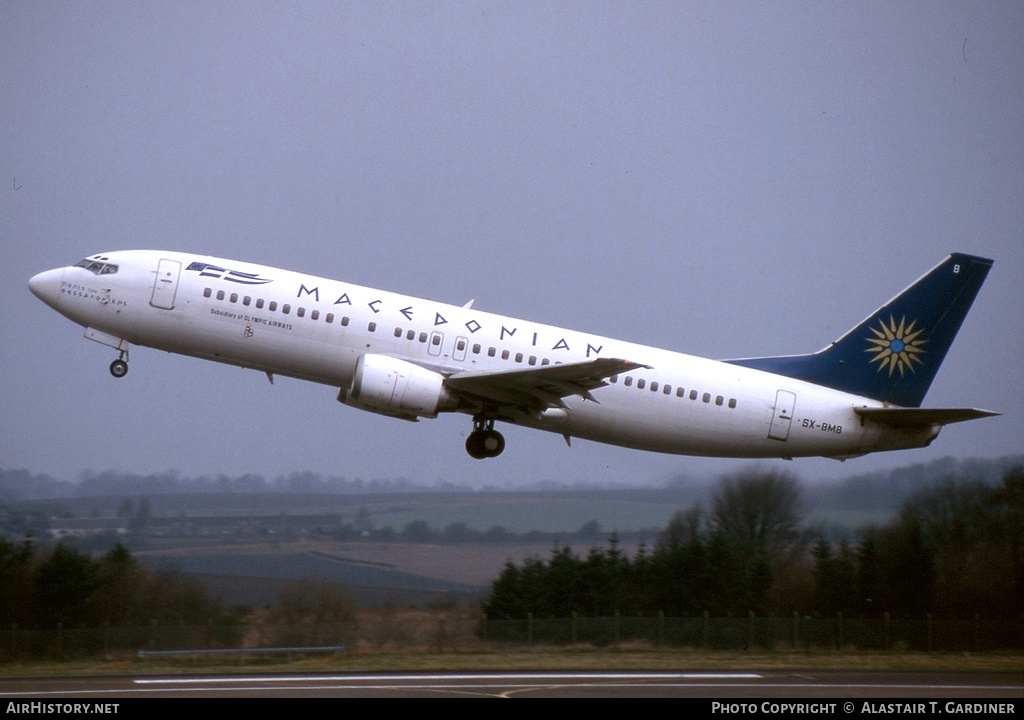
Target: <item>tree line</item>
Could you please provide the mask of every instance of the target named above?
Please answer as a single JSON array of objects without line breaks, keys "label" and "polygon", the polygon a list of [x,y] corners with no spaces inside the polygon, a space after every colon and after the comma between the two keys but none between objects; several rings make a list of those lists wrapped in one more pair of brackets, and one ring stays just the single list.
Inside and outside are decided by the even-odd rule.
[{"label": "tree line", "polygon": [[795,479],[781,472],[751,472],[723,479],[707,507],[698,503],[675,514],[650,549],[642,544],[632,558],[621,551],[614,534],[605,548],[593,547],[583,558],[566,545],[553,547],[549,558],[531,557],[519,564],[509,561],[493,584],[484,609],[488,619],[561,618],[576,614],[586,617],[664,613],[668,617],[696,616],[708,611],[713,616],[812,614],[825,617],[841,613],[848,617],[915,616],[932,613],[950,617],[977,615],[1016,618],[1024,611],[1024,468],[1009,470],[997,485],[951,476],[907,498],[890,524],[862,528],[856,542],[833,544],[804,525],[806,514]]},{"label": "tree line", "polygon": [[198,584],[173,571],[149,571],[120,543],[97,559],[61,544],[43,550],[27,542],[19,547],[0,539],[0,662],[14,658],[88,656],[101,652],[153,649],[239,648],[247,633],[257,638],[261,647],[343,646],[355,637],[357,606],[344,586],[324,580],[309,579],[283,582],[275,605],[255,611],[245,606],[227,607]]},{"label": "tree line", "polygon": [[44,474],[33,474],[25,469],[0,469],[0,503],[23,500],[136,495],[141,487],[150,495],[227,493],[244,495],[288,493],[295,494],[344,494],[446,492],[472,492],[474,487],[450,482],[424,483],[402,477],[365,480],[357,478],[325,476],[309,471],[298,471],[275,477],[251,473],[235,476],[224,475],[189,477],[175,471],[141,474],[109,470],[100,472],[83,470],[76,481],[63,480]]},{"label": "tree line", "polygon": [[43,550],[28,541],[18,546],[0,538],[0,614],[5,630],[16,624],[19,628],[89,627],[157,624],[166,625],[197,625],[238,620],[233,613],[198,585],[172,571],[152,572],[135,560],[123,545],[118,544],[97,559],[61,544]]}]

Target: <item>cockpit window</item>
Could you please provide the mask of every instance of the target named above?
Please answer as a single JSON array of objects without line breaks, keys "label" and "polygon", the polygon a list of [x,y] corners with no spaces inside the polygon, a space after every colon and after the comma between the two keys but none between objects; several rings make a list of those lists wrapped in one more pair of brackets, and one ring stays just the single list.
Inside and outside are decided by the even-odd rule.
[{"label": "cockpit window", "polygon": [[113,274],[118,271],[118,265],[86,258],[77,263],[74,267],[82,267],[97,275]]}]

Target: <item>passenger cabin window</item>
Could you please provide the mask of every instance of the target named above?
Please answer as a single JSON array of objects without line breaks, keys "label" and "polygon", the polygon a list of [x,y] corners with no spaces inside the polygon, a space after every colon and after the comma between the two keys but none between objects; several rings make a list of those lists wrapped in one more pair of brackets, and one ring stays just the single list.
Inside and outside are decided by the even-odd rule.
[{"label": "passenger cabin window", "polygon": [[212,295],[212,289],[208,287],[206,288],[205,288],[203,292],[203,296],[206,298],[210,298]]},{"label": "passenger cabin window", "polygon": [[376,330],[376,323],[371,321],[368,325],[368,331],[371,332],[375,332]]},{"label": "passenger cabin window", "polygon": [[256,308],[261,310],[264,306],[264,299],[260,298],[256,300]]}]

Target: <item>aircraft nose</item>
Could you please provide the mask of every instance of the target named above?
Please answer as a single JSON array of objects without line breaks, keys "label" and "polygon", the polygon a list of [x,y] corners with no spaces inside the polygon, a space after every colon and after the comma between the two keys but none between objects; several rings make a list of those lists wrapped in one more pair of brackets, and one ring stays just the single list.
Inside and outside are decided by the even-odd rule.
[{"label": "aircraft nose", "polygon": [[63,269],[55,269],[40,273],[32,277],[29,281],[29,288],[34,295],[51,307],[56,309],[59,303],[61,287],[64,271]]}]

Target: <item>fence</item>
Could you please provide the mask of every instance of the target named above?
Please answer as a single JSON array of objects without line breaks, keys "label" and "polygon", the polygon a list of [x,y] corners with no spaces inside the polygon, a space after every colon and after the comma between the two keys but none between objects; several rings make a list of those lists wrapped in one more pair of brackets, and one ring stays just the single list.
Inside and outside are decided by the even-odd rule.
[{"label": "fence", "polygon": [[174,626],[153,625],[117,627],[108,625],[98,628],[66,628],[60,625],[52,629],[23,629],[15,625],[0,631],[0,662],[28,659],[82,659],[138,652],[140,650],[207,649],[239,647],[248,628],[240,625]]},{"label": "fence", "polygon": [[295,627],[247,624],[192,626],[146,626],[126,627],[26,629],[15,626],[0,629],[0,663],[36,659],[87,659],[183,650],[212,654],[229,650],[243,650],[249,658],[263,649],[268,653],[288,643],[314,647],[343,644],[359,653],[483,651],[497,647],[540,645],[587,645],[610,648],[625,642],[655,647],[677,647],[703,651],[752,651],[797,650],[809,652],[858,651],[983,652],[1024,651],[1024,618],[995,618],[941,619],[931,616],[907,618],[885,616],[870,619],[802,617],[709,617],[630,616],[505,619],[484,619],[476,609],[442,611],[391,612],[378,616],[361,617],[358,622],[321,624],[314,635],[296,636]]},{"label": "fence", "polygon": [[488,639],[531,643],[613,645],[624,642],[643,641],[656,646],[683,646],[697,649],[735,651],[747,650],[800,649],[810,651],[849,650],[906,650],[946,652],[1024,651],[1024,616],[1016,619],[985,619],[978,616],[968,619],[937,619],[931,615],[920,618],[895,618],[887,614],[873,619],[844,618],[841,614],[830,618],[801,617],[798,613],[789,618],[758,617],[751,613],[745,618],[711,617],[706,613],[700,617],[621,616],[586,618],[576,616],[566,619],[529,618],[514,620],[486,620],[481,623],[481,635]]}]

